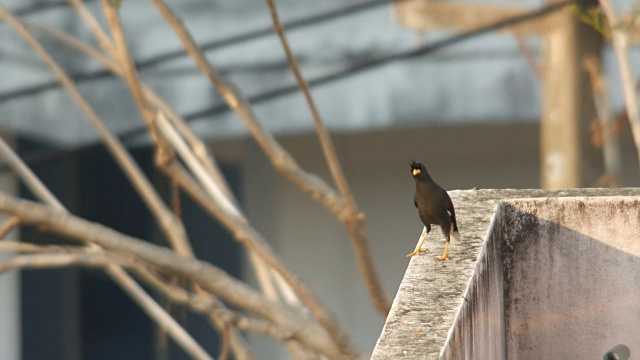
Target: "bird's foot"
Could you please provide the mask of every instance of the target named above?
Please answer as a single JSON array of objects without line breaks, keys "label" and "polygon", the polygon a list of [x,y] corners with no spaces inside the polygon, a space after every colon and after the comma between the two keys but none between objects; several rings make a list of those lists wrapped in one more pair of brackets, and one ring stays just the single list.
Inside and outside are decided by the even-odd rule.
[{"label": "bird's foot", "polygon": [[434,259],[439,262],[448,260],[449,259],[447,255],[443,255],[443,256],[436,258]]},{"label": "bird's foot", "polygon": [[448,253],[449,241],[447,241],[445,245],[445,250],[442,256],[438,258],[435,260],[439,262],[448,260]]},{"label": "bird's foot", "polygon": [[416,249],[411,253],[406,255],[405,257],[408,259],[409,259],[414,256],[418,255],[418,256],[427,252],[427,250]]}]

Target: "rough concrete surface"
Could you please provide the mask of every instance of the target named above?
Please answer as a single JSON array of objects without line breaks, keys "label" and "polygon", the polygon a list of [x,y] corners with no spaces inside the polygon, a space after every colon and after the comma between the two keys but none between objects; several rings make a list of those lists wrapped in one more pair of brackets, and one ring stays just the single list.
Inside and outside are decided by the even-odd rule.
[{"label": "rough concrete surface", "polygon": [[[434,256],[439,256],[444,249],[444,240],[438,231],[432,231],[426,242],[429,253],[412,259],[403,279],[371,359],[437,359],[441,354],[443,358],[485,358],[481,353],[491,359],[506,358],[507,332],[512,340],[523,324],[518,317],[502,309],[521,310],[511,308],[516,305],[505,298],[503,294],[516,294],[526,291],[527,286],[506,288],[499,287],[505,285],[483,287],[473,285],[472,276],[478,277],[477,282],[487,281],[502,285],[504,276],[527,275],[526,270],[518,269],[508,275],[503,273],[505,266],[499,261],[502,256],[499,242],[485,242],[497,205],[503,201],[501,207],[521,208],[516,211],[532,213],[531,203],[523,200],[505,201],[511,199],[539,198],[543,202],[552,202],[559,197],[640,196],[640,189],[583,189],[561,190],[469,190],[449,192],[455,205],[462,241],[451,244],[449,261],[441,263],[434,262]],[[601,209],[594,217],[583,217],[581,222],[591,224],[587,233],[575,230],[576,223],[566,218],[574,212],[563,211],[560,219],[554,218],[553,206],[547,206],[544,211],[531,214],[543,221],[551,222],[560,220],[572,224],[561,231],[579,233],[583,236],[595,238],[608,233],[607,226],[600,226],[594,221],[600,217],[605,222],[612,214]],[[609,246],[624,251],[638,243],[622,239]],[[483,311],[476,311],[473,320],[466,322],[467,330],[462,326],[454,327],[454,323],[465,323],[463,318],[474,313],[474,307]],[[558,275],[556,281],[571,281],[579,274],[567,273],[569,277]],[[567,242],[567,247],[555,249],[560,254],[571,250]],[[545,231],[554,231],[552,227],[537,227]],[[518,281],[531,281],[524,276]],[[535,279],[535,273],[529,273],[530,278]],[[484,246],[483,256],[477,261]],[[453,348],[464,351],[454,353]],[[609,255],[620,255],[604,251]],[[526,358],[524,352],[520,358]],[[561,291],[557,296],[564,296]]]},{"label": "rough concrete surface", "polygon": [[640,197],[605,197],[601,198],[577,198],[509,201],[504,207],[501,225],[513,233],[502,238],[505,284],[505,291],[506,359],[556,358],[599,359],[609,349],[619,343],[626,344],[634,356],[640,354],[640,233]]}]

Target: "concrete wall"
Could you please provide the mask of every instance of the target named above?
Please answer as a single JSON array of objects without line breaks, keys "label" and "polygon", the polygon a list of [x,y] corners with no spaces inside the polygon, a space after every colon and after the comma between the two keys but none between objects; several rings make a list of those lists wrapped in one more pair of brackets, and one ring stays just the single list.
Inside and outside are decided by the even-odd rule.
[{"label": "concrete wall", "polygon": [[462,303],[453,326],[450,331],[442,353],[441,359],[454,360],[465,359],[469,360],[482,359],[506,359],[506,342],[504,300],[504,273],[502,263],[502,251],[503,243],[500,237],[501,226],[499,217],[494,216],[489,227],[486,240],[480,253]]},{"label": "concrete wall", "polygon": [[627,344],[632,354],[640,354],[640,289],[637,285],[640,279],[640,199],[632,198],[570,199],[552,199],[545,201],[513,201],[506,208],[504,226],[512,229],[513,236],[504,237],[505,307],[508,359],[556,358],[599,359],[610,348],[620,343]]},{"label": "concrete wall", "polygon": [[640,352],[640,290],[637,286],[640,278],[640,199],[636,197],[602,197],[598,198],[552,198],[541,200],[515,200],[502,203],[498,208],[454,326],[445,345],[442,359],[543,359],[547,358],[598,359],[610,348],[620,343],[627,345],[632,353]]}]

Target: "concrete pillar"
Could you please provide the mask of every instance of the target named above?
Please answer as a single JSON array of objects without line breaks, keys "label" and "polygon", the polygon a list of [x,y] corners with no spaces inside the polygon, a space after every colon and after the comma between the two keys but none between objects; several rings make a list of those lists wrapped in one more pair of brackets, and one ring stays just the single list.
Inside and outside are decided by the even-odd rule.
[{"label": "concrete pillar", "polygon": [[[543,47],[544,64],[543,75],[543,112],[541,122],[540,142],[541,148],[541,184],[543,188],[573,188],[593,185],[599,172],[594,165],[602,161],[596,161],[598,154],[589,144],[589,135],[588,128],[589,122],[597,118],[587,71],[583,65],[583,59],[589,55],[599,56],[601,42],[599,34],[592,28],[580,22],[576,16],[565,10],[556,14],[551,27],[545,35]],[[546,1],[553,2],[557,0]]]}]

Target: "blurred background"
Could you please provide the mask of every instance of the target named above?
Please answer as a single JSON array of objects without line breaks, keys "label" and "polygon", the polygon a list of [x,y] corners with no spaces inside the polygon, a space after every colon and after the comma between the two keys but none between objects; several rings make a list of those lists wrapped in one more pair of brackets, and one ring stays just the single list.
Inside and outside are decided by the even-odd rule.
[{"label": "blurred background", "polygon": [[[557,188],[640,185],[638,157],[628,122],[616,56],[607,38],[583,20],[585,12],[566,7],[518,26],[456,39],[459,34],[553,4],[534,0],[458,1],[278,0],[277,5],[291,45],[314,96],[360,208],[366,215],[372,250],[387,292],[394,296],[408,262],[403,256],[412,250],[422,229],[412,202],[414,186],[409,170],[409,159],[424,161],[434,179],[448,190],[479,188]],[[371,352],[384,323],[368,300],[345,229],[332,215],[282,177],[271,165],[241,122],[184,53],[178,39],[149,2],[127,0],[120,7],[123,23],[142,80],[159,92],[209,144],[252,222],[288,264],[335,313],[347,332],[364,351]],[[0,124],[3,138],[9,139],[27,162],[73,213],[151,241],[164,242],[147,210],[102,145],[92,126],[36,55],[6,24],[0,24]],[[123,292],[99,271],[72,269],[3,273],[0,280],[0,359],[180,359],[185,358]],[[308,110],[290,72],[263,1],[193,0],[168,3],[187,25],[213,65],[248,97],[259,120],[290,151],[303,168],[331,181]],[[76,80],[80,90],[125,143],[153,181],[168,197],[169,183],[153,166],[153,154],[144,125],[125,83],[104,73],[98,63],[39,35],[49,51]],[[185,197],[182,214],[198,258],[213,262],[237,277],[250,278],[248,266],[238,246],[224,230]],[[92,44],[92,36],[66,1],[4,0],[2,5],[25,19],[51,26]],[[174,307],[173,312],[213,355],[218,345],[214,332],[200,319]],[[276,359],[286,356],[280,347],[255,337],[259,358]],[[0,180],[3,190],[31,197],[5,169]],[[37,231],[24,231],[19,238],[36,242],[46,240]],[[634,3],[630,1],[615,3],[620,12],[631,13]],[[640,65],[640,54],[632,40],[631,66]],[[103,19],[98,1],[85,1],[94,14]]]}]

